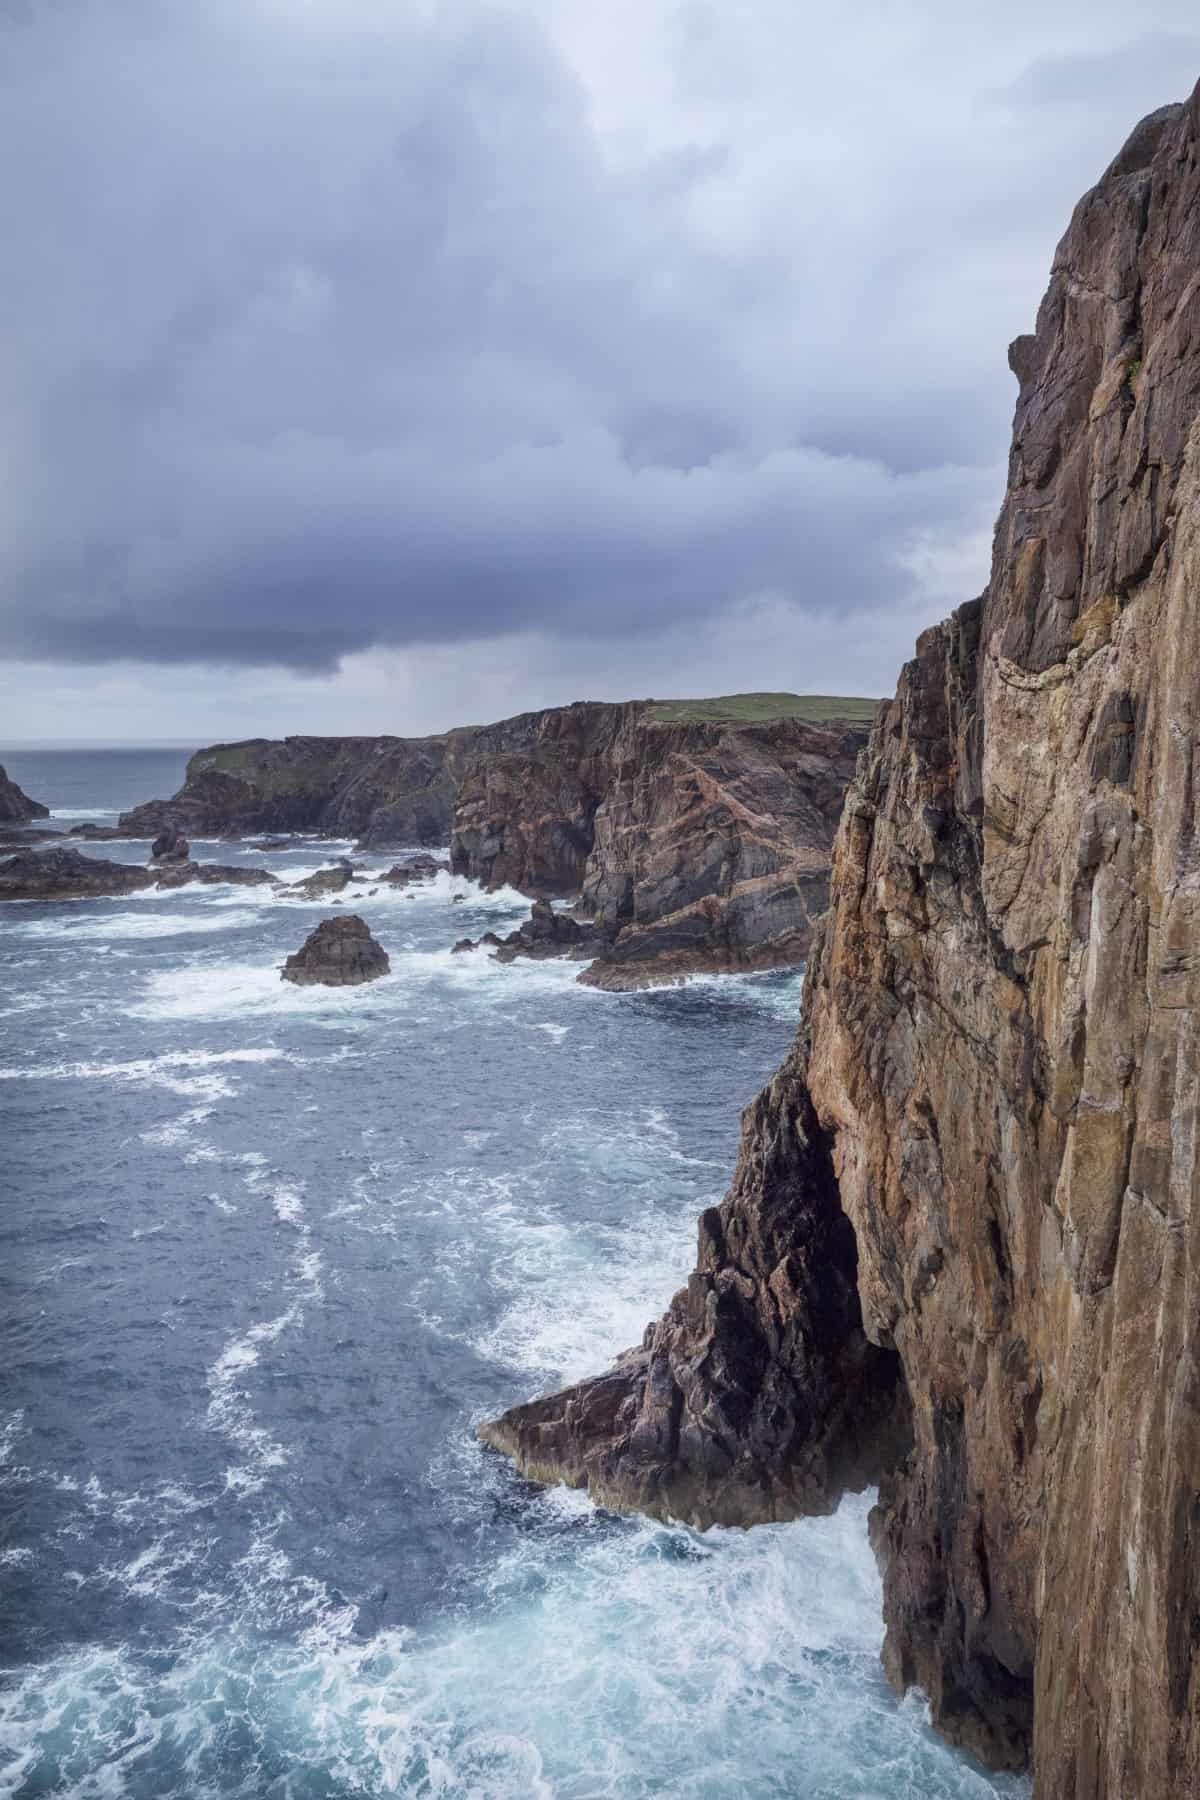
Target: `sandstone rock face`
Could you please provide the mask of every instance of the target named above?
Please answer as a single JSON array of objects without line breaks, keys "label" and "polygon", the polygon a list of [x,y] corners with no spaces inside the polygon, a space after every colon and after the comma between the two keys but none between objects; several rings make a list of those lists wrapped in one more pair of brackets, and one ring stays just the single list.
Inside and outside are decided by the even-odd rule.
[{"label": "sandstone rock face", "polygon": [[321,921],[309,935],[301,949],[288,957],[281,971],[281,979],[300,985],[354,986],[375,980],[389,972],[391,963],[386,953],[374,938],[364,920],[353,913]]},{"label": "sandstone rock face", "polygon": [[[811,1391],[800,1360],[770,1342],[728,1440],[731,1471],[756,1448],[753,1399],[797,1374],[775,1417],[782,1467],[745,1516],[776,1517],[795,1468],[797,1508],[827,1499],[814,1457],[831,1405],[854,1405],[837,1363],[859,1329],[902,1378],[913,1439],[885,1473],[872,1533],[885,1565],[886,1666],[897,1686],[922,1685],[940,1729],[996,1763],[1020,1767],[1031,1749],[1038,1800],[1144,1800],[1200,1794],[1200,455],[1200,97],[1147,119],[1073,216],[1034,333],[1010,353],[1020,384],[1008,485],[987,593],[921,639],[851,784],[834,853],[831,908],[811,963],[789,1099],[777,1081],[755,1105],[718,1240],[702,1224],[698,1281],[725,1274],[764,1331],[774,1315],[776,1272],[848,1221],[855,1243],[859,1317],[822,1315],[797,1284],[795,1335],[822,1325]],[[591,1483],[614,1502],[641,1506],[692,1488],[696,1440],[662,1421],[719,1419],[745,1326],[709,1306],[702,1361],[683,1295],[648,1337],[664,1401],[630,1361],[618,1366],[613,1404],[584,1387],[512,1412],[485,1433],[537,1475]],[[754,1152],[756,1115],[780,1131],[790,1104],[812,1120],[804,1135],[827,1146],[833,1179],[816,1189],[801,1162],[769,1174]],[[775,1264],[764,1281],[730,1245],[734,1223]]]},{"label": "sandstone rock face", "polygon": [[38,818],[49,818],[50,808],[26,796],[18,785],[8,777],[4,767],[0,764],[0,824],[19,824]]}]

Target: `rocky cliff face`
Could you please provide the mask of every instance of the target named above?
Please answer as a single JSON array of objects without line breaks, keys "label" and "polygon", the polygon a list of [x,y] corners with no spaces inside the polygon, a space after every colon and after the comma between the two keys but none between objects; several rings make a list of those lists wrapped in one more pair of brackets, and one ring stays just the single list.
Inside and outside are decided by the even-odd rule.
[{"label": "rocky cliff face", "polygon": [[[750,1112],[737,1175],[715,1225],[702,1221],[699,1269],[602,1405],[592,1384],[511,1413],[484,1432],[537,1476],[591,1482],[609,1501],[721,1516],[728,1480],[743,1518],[814,1509],[837,1495],[838,1459],[822,1474],[824,1445],[862,1404],[860,1333],[884,1360],[877,1392],[913,1436],[884,1474],[873,1534],[885,1568],[886,1666],[897,1686],[922,1685],[941,1729],[995,1763],[1020,1767],[1030,1751],[1042,1800],[1200,1795],[1200,438],[1200,97],[1145,120],[1070,222],[1034,332],[1010,352],[1020,386],[1008,483],[986,595],[922,637],[851,784],[834,853],[832,905],[810,968],[797,1055]],[[818,1253],[844,1287],[848,1256],[824,1248],[852,1229],[858,1314],[794,1280],[795,1259]],[[759,1148],[791,1131],[793,1154],[770,1159]],[[698,1468],[715,1498],[693,1499]]]},{"label": "rocky cliff face", "polygon": [[49,817],[50,808],[26,796],[18,785],[8,777],[4,767],[0,764],[0,824],[16,824],[25,823],[36,818]]},{"label": "rocky cliff face", "polygon": [[508,884],[536,897],[576,897],[595,921],[606,948],[582,979],[623,988],[697,969],[758,969],[794,963],[805,956],[814,920],[827,903],[829,862],[841,801],[866,734],[862,721],[870,703],[845,703],[850,716],[702,717],[661,716],[678,710],[640,701],[621,705],[582,702],[427,739],[289,739],[213,747],[192,757],[181,793],[122,816],[122,831],[155,837],[177,829],[197,838],[282,829],[357,835],[369,845],[450,841],[452,870],[493,888]]}]

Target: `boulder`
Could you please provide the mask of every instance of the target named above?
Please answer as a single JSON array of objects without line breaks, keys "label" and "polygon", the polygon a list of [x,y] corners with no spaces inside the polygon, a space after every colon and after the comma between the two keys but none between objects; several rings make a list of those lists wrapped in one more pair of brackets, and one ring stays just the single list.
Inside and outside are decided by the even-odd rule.
[{"label": "boulder", "polygon": [[187,839],[175,824],[167,824],[159,835],[154,838],[151,848],[151,859],[156,862],[182,862],[188,860],[190,853],[190,846]]},{"label": "boulder", "polygon": [[323,920],[314,928],[300,949],[288,957],[281,971],[281,979],[300,985],[352,986],[369,982],[389,973],[390,963],[387,954],[372,935],[365,921],[359,915],[351,914]]}]

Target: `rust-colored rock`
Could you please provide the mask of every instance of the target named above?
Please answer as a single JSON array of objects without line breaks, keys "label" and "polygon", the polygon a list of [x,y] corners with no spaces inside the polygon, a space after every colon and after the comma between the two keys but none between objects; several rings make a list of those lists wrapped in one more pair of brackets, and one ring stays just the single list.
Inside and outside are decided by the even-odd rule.
[{"label": "rust-colored rock", "polygon": [[[810,1108],[837,1180],[814,1189],[805,1164],[758,1167],[749,1130],[718,1241],[737,1228],[781,1269],[848,1220],[855,1242],[861,1328],[909,1394],[913,1446],[886,1472],[872,1532],[885,1566],[886,1666],[897,1686],[922,1685],[940,1729],[994,1763],[1019,1767],[1032,1752],[1037,1800],[1192,1800],[1200,1794],[1200,533],[1200,96],[1145,120],[1070,222],[1033,335],[1010,352],[1020,384],[1008,485],[986,595],[922,637],[850,786],[833,858],[832,905],[808,972],[801,1037],[785,1094],[775,1082],[757,1104],[766,1130],[781,1129],[787,1107]],[[688,1490],[695,1462],[681,1434],[650,1430],[684,1392],[687,1418],[720,1419],[728,1385],[720,1371],[744,1341],[744,1312],[713,1312],[702,1339],[678,1300],[647,1340],[672,1383],[665,1412],[632,1363],[619,1364],[611,1400],[590,1385],[513,1412],[484,1433],[539,1476],[588,1481],[615,1504],[650,1505]],[[736,1511],[773,1518],[793,1468],[797,1506],[823,1505],[837,1492],[813,1461],[833,1407],[855,1405],[838,1360],[860,1327],[851,1309],[817,1318],[812,1295],[799,1289],[792,1341],[818,1337],[811,1392],[800,1361],[774,1342],[750,1374],[728,1443]],[[758,1443],[756,1401],[783,1394],[775,1420],[783,1457],[755,1508],[735,1471]],[[765,1331],[772,1281],[715,1254]],[[714,1257],[703,1227],[699,1281],[713,1281]]]}]

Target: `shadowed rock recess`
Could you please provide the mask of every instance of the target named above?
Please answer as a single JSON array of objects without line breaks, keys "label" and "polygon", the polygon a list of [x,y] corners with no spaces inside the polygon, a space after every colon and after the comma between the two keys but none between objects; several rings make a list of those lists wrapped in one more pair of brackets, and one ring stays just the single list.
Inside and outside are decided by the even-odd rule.
[{"label": "shadowed rock recess", "polygon": [[940,1730],[1000,1766],[1032,1761],[1040,1800],[1200,1795],[1200,1194],[1200,97],[1146,119],[1071,220],[1033,333],[1010,351],[1020,384],[1009,476],[986,594],[923,636],[858,765],[835,844],[831,904],[809,969],[798,1049],[747,1115],[739,1166],[725,1204],[701,1222],[698,1273],[614,1374],[512,1412],[483,1432],[535,1476],[589,1483],[602,1499],[696,1518],[767,1518],[824,1507],[888,1439],[879,1411],[894,1396],[894,1441],[912,1439],[887,1465],[872,1530],[885,1570],[886,1669],[898,1687],[923,1686]]}]

